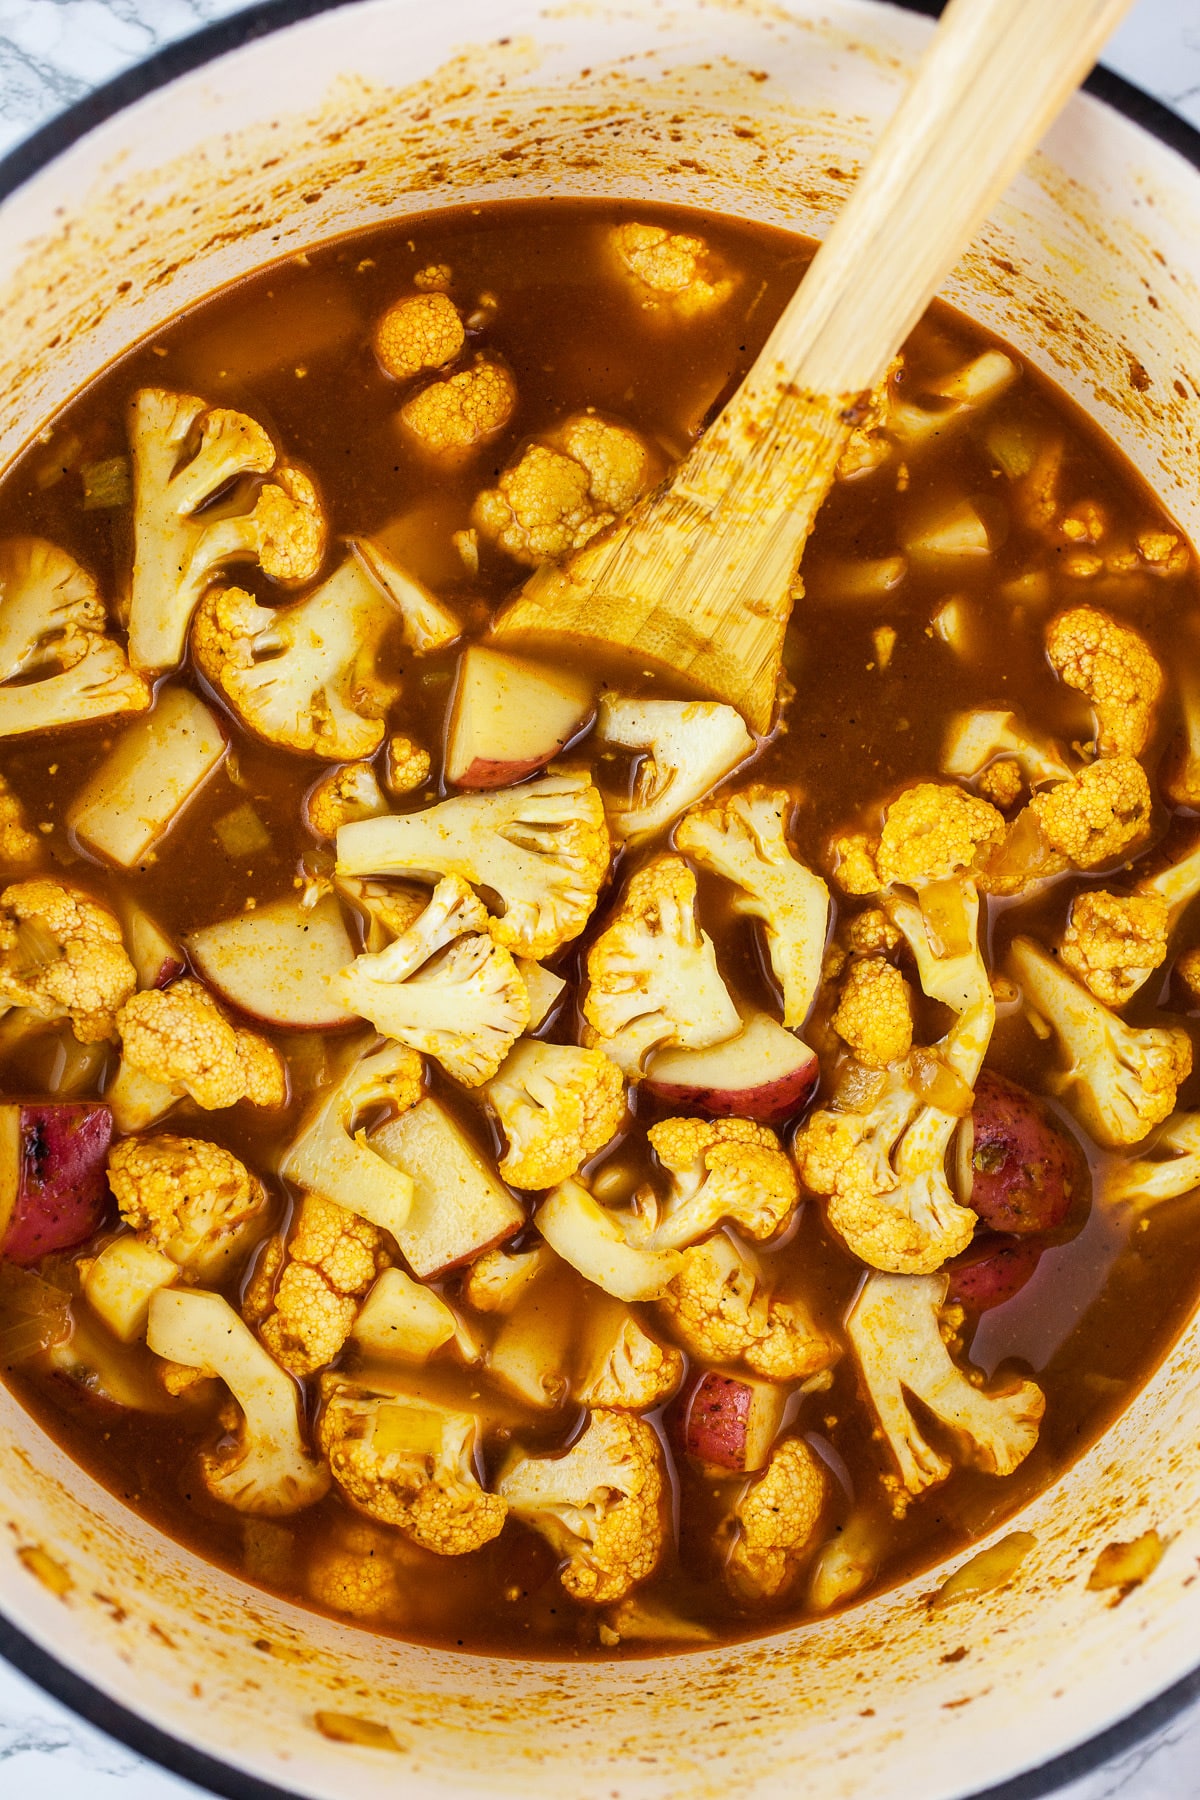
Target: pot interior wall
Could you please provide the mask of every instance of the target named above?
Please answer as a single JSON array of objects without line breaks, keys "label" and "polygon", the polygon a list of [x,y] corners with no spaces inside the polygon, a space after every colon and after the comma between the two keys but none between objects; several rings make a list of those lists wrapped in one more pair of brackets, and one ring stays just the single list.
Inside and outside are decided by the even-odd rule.
[{"label": "pot interior wall", "polygon": [[[740,1648],[596,1667],[490,1661],[394,1645],[286,1608],[170,1546],[73,1468],[0,1390],[0,1596],[0,1608],[28,1635],[143,1717],[244,1769],[310,1796],[407,1794],[752,1795],[794,1793],[800,1773],[810,1795],[958,1796],[1042,1760],[1118,1718],[1190,1667],[1200,1635],[1200,1467],[1194,1455],[1200,1334],[1194,1328],[1116,1429],[1021,1518],[1038,1543],[1008,1590],[931,1612],[920,1580],[838,1619]],[[7,200],[0,237],[0,458],[7,460],[99,366],[196,298],[264,263],[345,231],[418,209],[542,194],[605,194],[685,202],[820,233],[838,204],[928,31],[926,22],[873,1],[611,0],[546,9],[512,0],[498,41],[492,0],[449,0],[440,8],[373,0],[306,20],[205,67],[106,123]],[[1058,378],[1120,442],[1194,537],[1200,525],[1194,469],[1200,392],[1200,175],[1095,101],[1077,101],[950,282],[947,294]],[[1116,1607],[1085,1584],[1098,1550],[1153,1526],[1173,1541],[1155,1579]],[[347,1717],[385,1728],[374,1749],[344,1743]]]}]

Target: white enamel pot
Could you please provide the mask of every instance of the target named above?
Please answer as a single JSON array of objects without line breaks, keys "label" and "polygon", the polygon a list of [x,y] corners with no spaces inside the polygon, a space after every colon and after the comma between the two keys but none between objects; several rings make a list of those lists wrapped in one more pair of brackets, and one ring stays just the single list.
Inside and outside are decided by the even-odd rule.
[{"label": "white enamel pot", "polygon": [[[921,1578],[833,1620],[742,1646],[604,1666],[518,1662],[407,1647],[296,1610],[208,1566],[150,1529],[73,1465],[0,1387],[0,1651],[69,1704],[122,1739],[220,1793],[365,1800],[519,1796],[524,1800],[700,1800],[717,1794],[946,1800],[1000,1787],[1010,1800],[1049,1791],[1169,1715],[1200,1687],[1200,1323],[1192,1326],[1123,1419],[1019,1519],[1038,1541],[1009,1588],[931,1613]],[[0,165],[0,462],[9,459],[109,357],[227,280],[348,229],[422,210],[499,196],[608,195],[690,203],[821,234],[931,28],[916,11],[868,0],[451,0],[373,0],[324,8],[319,0],[280,0],[169,50],[56,122]],[[1076,100],[948,284],[947,294],[1059,380],[1123,446],[1194,539],[1200,535],[1200,140],[1120,82]],[[1156,1575],[1118,1606],[1085,1585],[1098,1550],[1153,1526],[1170,1542]],[[395,1748],[363,1748],[329,1736],[330,1716],[366,1719],[387,1730]]]}]

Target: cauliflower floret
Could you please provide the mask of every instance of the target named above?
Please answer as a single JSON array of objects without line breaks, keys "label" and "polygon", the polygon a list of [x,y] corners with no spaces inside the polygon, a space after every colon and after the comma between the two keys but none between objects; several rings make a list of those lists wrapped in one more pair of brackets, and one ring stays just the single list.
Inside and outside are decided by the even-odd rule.
[{"label": "cauliflower floret", "polygon": [[902,940],[902,935],[883,909],[874,907],[855,915],[848,921],[846,932],[849,949],[860,955],[878,954],[886,955],[896,948]]},{"label": "cauliflower floret", "polygon": [[1006,828],[1002,815],[990,804],[952,785],[925,782],[905,790],[887,809],[875,860],[884,886],[899,884],[918,888],[972,869],[989,848],[1003,841]]},{"label": "cauliflower floret", "polygon": [[496,488],[483,490],[475,501],[471,516],[474,528],[517,561],[533,568],[581,547],[635,502],[648,487],[652,465],[644,443],[632,429],[590,413],[578,413],[525,449],[518,461],[501,472]]},{"label": "cauliflower floret", "polygon": [[475,1467],[479,1430],[476,1416],[442,1407],[388,1385],[353,1383],[338,1374],[322,1378],[323,1409],[318,1427],[319,1441],[336,1483],[353,1505],[370,1516],[399,1529],[424,1548],[441,1555],[468,1555],[496,1537],[503,1527],[508,1509],[504,1499],[481,1488]]},{"label": "cauliflower floret", "polygon": [[1113,1160],[1105,1170],[1102,1179],[1102,1193],[1107,1204],[1114,1205],[1127,1204],[1142,1212],[1162,1203],[1194,1192],[1200,1185],[1200,1112],[1181,1112],[1173,1115],[1147,1148],[1147,1153],[1135,1159]]},{"label": "cauliflower floret", "polygon": [[723,304],[732,291],[732,279],[717,268],[715,258],[704,240],[688,233],[673,232],[663,226],[627,221],[612,228],[611,242],[620,266],[636,279],[641,306],[651,310],[665,306],[681,317],[691,318]]},{"label": "cauliflower floret", "polygon": [[902,1517],[908,1499],[949,1478],[953,1465],[923,1437],[905,1395],[918,1399],[952,1434],[964,1459],[990,1474],[1009,1475],[1034,1448],[1045,1407],[1044,1395],[1034,1382],[1020,1380],[994,1392],[987,1392],[955,1366],[941,1332],[941,1314],[950,1280],[945,1276],[910,1277],[875,1273],[863,1284],[846,1318],[846,1329],[867,1395],[894,1462],[899,1482],[893,1509]]},{"label": "cauliflower floret", "polygon": [[733,1510],[738,1530],[725,1571],[731,1586],[748,1599],[775,1599],[789,1587],[816,1538],[829,1492],[829,1478],[821,1461],[805,1441],[791,1437],[773,1451],[766,1472],[749,1486]]},{"label": "cauliflower floret", "polygon": [[606,1408],[643,1412],[659,1405],[676,1392],[683,1378],[684,1362],[679,1351],[658,1343],[644,1328],[629,1307],[610,1299],[602,1303],[593,1295],[587,1311],[581,1376],[575,1387],[574,1398],[589,1408]]},{"label": "cauliflower floret", "polygon": [[[107,614],[93,579],[67,552],[42,539],[19,536],[0,543],[0,685],[0,738],[53,729],[117,715],[145,711],[152,699],[149,683],[130,668],[123,650],[106,635]],[[16,681],[47,668],[55,672]]]},{"label": "cauliflower floret", "polygon": [[4,776],[0,772],[0,864],[27,864],[38,860],[41,846],[37,835],[27,828],[23,806]]},{"label": "cauliflower floret", "polygon": [[1010,949],[1011,966],[1027,1005],[1051,1025],[1070,1064],[1059,1082],[1077,1116],[1098,1142],[1109,1148],[1136,1143],[1173,1111],[1178,1087],[1192,1070],[1192,1043],[1182,1027],[1133,1028],[1113,1014],[1051,956],[1029,937],[1018,937]]},{"label": "cauliflower floret", "polygon": [[279,1364],[301,1379],[328,1365],[342,1348],[351,1331],[360,1304],[381,1271],[390,1264],[379,1228],[318,1195],[309,1194],[303,1198],[270,1307],[258,1320],[260,1335]]},{"label": "cauliflower floret", "polygon": [[425,1090],[422,1058],[406,1046],[392,1043],[354,1063],[340,1081],[317,1097],[280,1164],[280,1174],[286,1179],[333,1202],[396,1237],[408,1221],[413,1199],[412,1179],[374,1150],[359,1127],[364,1115],[383,1106],[402,1114],[418,1104]]},{"label": "cauliflower floret", "polygon": [[23,1007],[46,1019],[69,1018],[74,1036],[84,1044],[116,1038],[116,1016],[136,987],[136,972],[124,948],[120,924],[108,907],[81,890],[51,879],[33,879],[9,885],[0,895],[0,1005]]},{"label": "cauliflower floret", "polygon": [[400,421],[422,449],[436,456],[461,454],[474,449],[498,434],[509,423],[517,404],[517,388],[510,370],[502,362],[479,355],[471,366],[421,389],[400,408]]},{"label": "cauliflower floret", "polygon": [[710,1121],[688,1118],[663,1120],[649,1129],[648,1140],[661,1164],[673,1178],[666,1206],[657,1206],[645,1243],[653,1250],[685,1248],[728,1219],[746,1235],[759,1241],[772,1237],[790,1221],[800,1196],[795,1174],[774,1130],[746,1119],[726,1118]]},{"label": "cauliflower floret", "polygon": [[1080,770],[1068,781],[1033,796],[1026,810],[1033,815],[1047,843],[1081,869],[1088,869],[1124,855],[1147,831],[1151,809],[1151,797],[1145,771],[1132,756],[1113,754]]},{"label": "cauliflower floret", "polygon": [[829,891],[824,882],[795,858],[787,841],[786,824],[794,802],[787,790],[756,786],[687,814],[676,831],[676,845],[685,854],[736,884],[741,891],[734,903],[735,913],[762,920],[772,967],[784,995],[783,1024],[790,1028],[802,1027],[821,981],[822,961],[829,920]]},{"label": "cauliflower floret", "polygon": [[458,310],[445,293],[430,292],[404,298],[389,306],[377,323],[373,336],[373,347],[378,361],[385,374],[398,381],[407,381],[423,371],[444,367],[460,354],[466,342],[466,334]]},{"label": "cauliflower floret", "polygon": [[530,999],[510,952],[490,936],[487,911],[462,879],[452,875],[439,882],[427,907],[406,931],[379,953],[359,955],[335,984],[339,998],[388,1036],[436,1058],[453,1078],[472,1088],[492,1078],[529,1021]]},{"label": "cauliflower floret", "polygon": [[1000,810],[1005,810],[1015,807],[1021,796],[1024,783],[1020,765],[1014,760],[1000,760],[986,767],[978,777],[978,786],[983,797]]},{"label": "cauliflower floret", "polygon": [[979,778],[982,787],[984,775],[1001,779],[1001,788],[1010,798],[996,804],[1010,804],[1019,791],[1021,775],[1031,786],[1070,780],[1073,770],[1052,747],[1027,733],[1010,710],[976,710],[957,714],[950,720],[941,760],[942,773],[964,779]]},{"label": "cauliflower floret", "polygon": [[[394,1535],[357,1517],[337,1520],[331,1532],[326,1524],[305,1565],[305,1584],[308,1597],[318,1605],[345,1616],[377,1623],[402,1623],[410,1616],[405,1580],[396,1552],[398,1541]],[[286,1577],[294,1579],[294,1567],[289,1559]]]},{"label": "cauliflower floret", "polygon": [[[609,806],[614,834],[622,840],[638,839],[660,831],[753,753],[755,745],[737,708],[711,701],[676,701],[606,695],[601,698],[595,734],[598,741],[641,752],[630,802]],[[775,829],[766,821],[768,837],[776,835]]]},{"label": "cauliflower floret", "polygon": [[1070,686],[1082,691],[1092,704],[1096,723],[1096,748],[1101,757],[1119,754],[1135,757],[1143,750],[1153,727],[1156,708],[1163,689],[1162,669],[1141,634],[1092,606],[1073,607],[1053,620],[1046,630],[1047,657],[1058,676]]},{"label": "cauliflower floret", "polygon": [[485,1253],[472,1264],[464,1279],[462,1293],[464,1302],[478,1312],[507,1314],[513,1310],[522,1296],[532,1284],[548,1271],[554,1258],[547,1245],[540,1243],[523,1252],[493,1250]]},{"label": "cauliflower floret", "polygon": [[149,989],[132,995],[117,1014],[116,1025],[122,1044],[124,1065],[172,1090],[177,1099],[188,1095],[204,1110],[224,1109],[245,1100],[258,1107],[282,1106],[287,1092],[284,1065],[277,1051],[263,1037],[230,1023],[202,984],[186,976],[165,989]]},{"label": "cauliflower floret", "polygon": [[612,1139],[626,1114],[625,1085],[620,1069],[600,1051],[525,1039],[516,1045],[483,1092],[504,1133],[507,1149],[498,1167],[509,1184],[528,1190],[547,1189],[575,1174],[584,1162]]},{"label": "cauliflower floret", "polygon": [[108,1179],[122,1218],[142,1239],[174,1262],[190,1279],[201,1281],[219,1279],[239,1259],[262,1228],[269,1203],[263,1184],[226,1148],[208,1141],[163,1134],[150,1138],[126,1138],[111,1148],[108,1161]]},{"label": "cauliflower floret", "polygon": [[602,799],[587,773],[564,771],[512,788],[460,795],[421,812],[347,824],[338,834],[338,873],[347,876],[413,874],[429,879],[454,874],[498,897],[501,914],[491,926],[497,942],[535,961],[550,955],[583,931],[608,870],[610,852]]},{"label": "cauliflower floret", "polygon": [[168,1361],[223,1379],[242,1413],[235,1435],[201,1456],[201,1472],[208,1491],[216,1499],[241,1511],[269,1516],[283,1516],[318,1502],[329,1489],[329,1472],[308,1455],[303,1440],[296,1384],[273,1360],[224,1298],[214,1293],[172,1288],[160,1291],[151,1301],[147,1339],[150,1350]]},{"label": "cauliflower floret", "polygon": [[249,729],[271,743],[338,761],[372,756],[384,739],[386,711],[398,696],[399,684],[379,673],[384,641],[395,615],[391,602],[369,578],[358,558],[349,557],[325,582],[300,602],[274,608],[263,608],[243,589],[215,589],[201,603],[192,631],[192,651],[199,668]]},{"label": "cauliflower floret", "polygon": [[912,1045],[913,1027],[910,989],[897,967],[879,957],[866,957],[851,963],[832,1021],[833,1028],[844,1040],[857,1060],[867,1067],[880,1069],[907,1056]]},{"label": "cauliflower floret", "polygon": [[869,897],[877,894],[882,884],[875,858],[879,842],[860,832],[839,835],[830,844],[829,855],[834,877],[845,894],[852,897]]},{"label": "cauliflower floret", "polygon": [[388,738],[385,748],[384,783],[389,793],[399,797],[416,791],[429,780],[432,766],[430,752],[405,734],[394,734]]},{"label": "cauliflower floret", "polygon": [[1100,1000],[1111,1006],[1123,1006],[1165,960],[1167,950],[1168,904],[1159,894],[1120,896],[1096,889],[1076,896],[1060,949],[1061,959]]},{"label": "cauliflower floret", "polygon": [[723,1232],[683,1251],[681,1269],[657,1302],[659,1316],[691,1355],[708,1364],[742,1363],[764,1378],[781,1382],[804,1380],[830,1366],[838,1357],[837,1347],[817,1326],[801,1302],[774,1297],[755,1263]]},{"label": "cauliflower floret", "polygon": [[[208,585],[233,562],[255,562],[272,579],[291,583],[313,578],[323,559],[328,528],[314,487],[302,472],[276,464],[276,450],[267,432],[248,416],[225,408],[209,408],[202,399],[158,389],[142,389],[132,399],[129,426],[133,464],[135,549],[129,604],[129,652],[134,668],[157,671],[175,667],[182,661],[191,618]],[[229,500],[207,504],[235,483]],[[274,471],[272,484],[256,479]]]},{"label": "cauliflower floret", "polygon": [[726,1040],[740,1032],[742,1020],[719,972],[712,940],[699,927],[696,912],[696,879],[686,863],[676,856],[659,855],[633,875],[610,922],[591,947],[587,962],[588,985],[582,1007],[595,1041],[631,1079],[637,1079],[651,1051],[669,1046],[700,1048]]},{"label": "cauliflower floret", "polygon": [[666,1540],[664,1458],[657,1434],[641,1418],[628,1412],[602,1409],[592,1412],[585,1431],[565,1455],[554,1457],[517,1456],[497,1486],[514,1516],[538,1530],[566,1562],[561,1572],[562,1585],[574,1599],[602,1604],[617,1601],[652,1574],[660,1561]]},{"label": "cauliflower floret", "polygon": [[320,839],[334,839],[341,825],[356,820],[385,814],[389,807],[369,762],[355,762],[333,769],[318,780],[305,799],[305,817],[310,830]]}]

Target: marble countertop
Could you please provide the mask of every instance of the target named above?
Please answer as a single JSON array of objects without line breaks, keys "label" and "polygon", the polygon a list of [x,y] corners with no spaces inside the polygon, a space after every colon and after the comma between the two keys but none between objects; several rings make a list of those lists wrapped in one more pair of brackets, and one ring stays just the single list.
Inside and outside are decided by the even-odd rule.
[{"label": "marble countertop", "polygon": [[[0,154],[51,115],[157,48],[239,8],[246,0],[0,0]],[[90,1728],[0,1661],[0,1797],[4,1800],[143,1800],[194,1800],[201,1790],[175,1778]],[[1200,126],[1200,0],[1140,0],[1112,43],[1105,62]],[[1196,1800],[1200,1793],[1200,1706],[1134,1750],[1060,1792],[1058,1800]]]}]

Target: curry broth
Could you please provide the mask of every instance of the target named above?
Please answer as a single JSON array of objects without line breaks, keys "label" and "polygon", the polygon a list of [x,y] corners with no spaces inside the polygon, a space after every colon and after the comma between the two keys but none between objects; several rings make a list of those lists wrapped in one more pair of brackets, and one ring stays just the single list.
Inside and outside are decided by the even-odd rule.
[{"label": "curry broth", "polygon": [[[128,509],[83,509],[79,464],[125,455],[126,402],[139,386],[166,386],[250,413],[317,482],[336,533],[374,534],[479,633],[522,572],[485,543],[478,573],[468,571],[450,539],[523,442],[585,405],[614,415],[641,433],[665,466],[680,456],[750,364],[811,254],[811,245],[764,227],[671,211],[565,201],[457,210],[338,243],[252,278],[183,317],[115,365],[78,398],[0,487],[0,535],[39,533],[92,569],[106,598],[120,592],[130,553]],[[1087,583],[1062,571],[1062,549],[1018,521],[982,425],[968,421],[921,451],[898,492],[894,463],[834,486],[809,547],[784,659],[796,695],[749,777],[798,790],[795,853],[827,873],[829,839],[907,782],[936,775],[947,716],[963,708],[1008,706],[1066,744],[1089,737],[1089,707],[1047,665],[1041,630],[1056,610],[1083,598],[1138,626],[1169,673],[1200,644],[1196,576],[1108,575]],[[605,1631],[603,1615],[562,1591],[553,1550],[512,1518],[496,1540],[467,1557],[438,1557],[352,1511],[336,1493],[288,1520],[250,1520],[211,1499],[197,1475],[194,1451],[220,1433],[216,1396],[152,1415],[124,1410],[42,1370],[8,1369],[13,1388],[72,1454],[133,1507],[206,1556],[286,1596],[409,1638],[482,1650],[558,1656],[635,1653],[672,1642]],[[966,1329],[963,1352],[987,1376],[1018,1368],[1034,1373],[1048,1396],[1038,1447],[1003,1481],[963,1467],[889,1523],[878,1587],[935,1562],[1013,1512],[1087,1446],[1155,1366],[1194,1305],[1200,1262],[1200,1208],[1186,1198],[1136,1220],[1082,1197],[1024,1289]],[[130,891],[177,936],[329,873],[333,854],[304,827],[300,800],[329,765],[253,739],[198,677],[184,672],[225,718],[233,751],[179,824],[136,870],[115,878],[82,852],[64,823],[70,799],[116,738],[124,721],[5,743],[2,771],[46,841],[52,866],[104,892]],[[456,469],[433,464],[396,430],[397,387],[381,375],[369,344],[373,321],[424,269],[450,264],[456,294],[514,373],[520,400],[510,427]],[[778,1602],[734,1599],[720,1576],[730,1491],[678,1454],[671,1459],[675,1538],[648,1592],[677,1616],[723,1639],[775,1629],[804,1614],[804,1581]],[[633,217],[700,232],[737,280],[730,300],[683,323],[638,306],[601,252],[606,227]],[[1169,528],[1139,478],[1062,395],[1029,369],[988,414],[1064,438],[1063,498],[1098,500],[1119,529]],[[165,1128],[221,1142],[267,1178],[274,1206],[262,1236],[287,1221],[294,1203],[273,1169],[315,1084],[333,1069],[339,1044],[268,1032],[289,1061],[292,1090],[282,1111],[175,1109]],[[881,1510],[881,1448],[846,1355],[826,1391],[792,1395],[784,1422],[806,1435],[833,1473],[827,1536],[863,1501]],[[992,531],[993,553],[953,570],[914,560],[895,592],[850,599],[837,586],[846,562],[894,555],[901,527],[951,494],[977,499]],[[783,1292],[804,1293],[820,1323],[835,1333],[863,1273],[808,1201],[794,1226],[762,1253]],[[395,805],[414,810],[445,795],[438,764],[457,651],[413,658],[395,637],[386,660],[405,685],[391,722],[435,751],[432,781]],[[767,1008],[777,1004],[767,964],[749,924],[734,915],[724,884],[702,874],[699,907],[736,993]],[[912,336],[896,391],[913,398],[989,344],[976,326],[936,306]],[[490,1480],[514,1434],[535,1451],[570,1442],[583,1415],[573,1402],[541,1415],[489,1392],[484,1458]],[[1047,940],[1061,931],[1073,895],[1105,878],[1068,874],[1023,900],[992,902],[992,968],[1018,928]],[[1055,1056],[1015,1007],[1002,1008],[988,1064],[1044,1093]],[[59,1032],[48,1026],[43,1040],[0,1051],[2,1092],[28,1097],[50,1082]],[[619,1164],[633,1181],[649,1164],[641,1130],[674,1110],[631,1089],[629,1126],[584,1172]],[[503,1145],[481,1102],[430,1065],[430,1084],[493,1160]],[[487,1386],[486,1373],[436,1362],[413,1381],[470,1407]],[[1153,976],[1126,1015],[1145,1025],[1165,1006],[1177,1023],[1193,1009],[1178,983]],[[631,859],[618,856],[590,927],[554,964],[575,980]],[[229,853],[221,821],[249,803],[263,826],[260,849]],[[1189,842],[1189,819],[1158,809],[1148,862]],[[545,1303],[568,1321],[587,1304],[586,1283],[567,1269]],[[825,994],[813,1020],[827,1099],[838,1079]],[[1178,724],[1171,690],[1144,760],[1151,775]],[[611,668],[608,685],[677,693],[665,679]],[[950,599],[960,601],[964,630],[948,642],[934,622]],[[549,1036],[573,1043],[578,1017],[568,1004]],[[1051,1102],[1097,1168],[1099,1154],[1063,1106]],[[240,568],[232,578],[269,602],[272,584]],[[649,1415],[675,1444],[677,1401]],[[918,1039],[937,1036],[939,1008],[918,1011]],[[386,1569],[359,1591],[346,1568]],[[1200,939],[1200,921],[1183,921],[1180,948]],[[1200,1078],[1190,1077],[1178,1105],[1200,1101]],[[889,658],[880,655],[879,627],[896,631]],[[458,1276],[433,1284],[454,1299]],[[305,1384],[311,1424],[317,1380]]]}]

